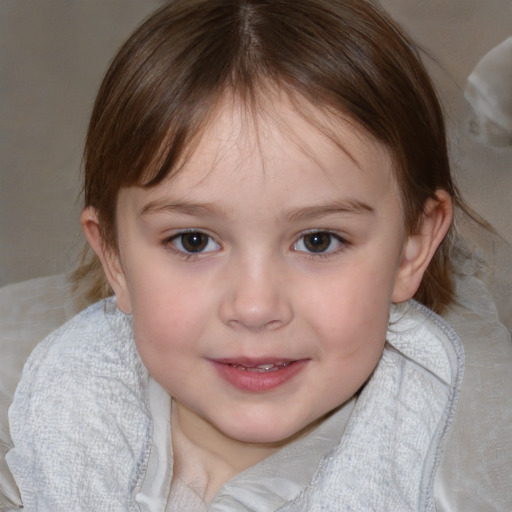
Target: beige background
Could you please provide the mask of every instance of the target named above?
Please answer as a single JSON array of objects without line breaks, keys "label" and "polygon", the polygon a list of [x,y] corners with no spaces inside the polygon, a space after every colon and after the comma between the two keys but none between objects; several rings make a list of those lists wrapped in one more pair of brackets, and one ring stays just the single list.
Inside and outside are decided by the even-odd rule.
[{"label": "beige background", "polygon": [[[107,65],[117,48],[137,24],[159,4],[160,0],[0,0],[0,285],[69,270],[75,265],[82,240],[78,225],[81,152],[88,118],[96,90]],[[383,4],[411,33],[432,58],[425,59],[438,84],[447,110],[454,166],[458,183],[473,207],[487,218],[508,240],[512,240],[512,148],[493,149],[476,142],[466,133],[471,111],[462,98],[466,77],[485,53],[512,34],[512,0],[383,0]]]}]

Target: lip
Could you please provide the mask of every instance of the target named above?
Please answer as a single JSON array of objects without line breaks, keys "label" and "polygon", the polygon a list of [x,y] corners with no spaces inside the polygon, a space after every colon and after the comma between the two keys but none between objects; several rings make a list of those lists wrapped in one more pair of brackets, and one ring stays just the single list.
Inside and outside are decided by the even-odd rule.
[{"label": "lip", "polygon": [[[300,359],[296,360],[281,358],[249,358],[242,357],[234,359],[211,359],[210,361],[213,365],[220,376],[231,385],[243,391],[256,392],[263,392],[272,390],[283,385],[304,369],[309,360],[307,359]],[[256,368],[271,364],[276,366],[271,371],[257,371]]]}]

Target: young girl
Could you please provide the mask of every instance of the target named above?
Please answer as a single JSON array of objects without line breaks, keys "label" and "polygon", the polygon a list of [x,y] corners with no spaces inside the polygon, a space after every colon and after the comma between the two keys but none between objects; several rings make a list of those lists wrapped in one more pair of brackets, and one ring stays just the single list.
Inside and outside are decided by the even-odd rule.
[{"label": "young girl", "polygon": [[[462,352],[456,334],[436,315],[452,300],[449,252],[453,205],[459,201],[450,176],[442,114],[432,86],[409,40],[378,8],[362,0],[175,0],[168,3],[135,32],[115,58],[100,89],[91,120],[85,151],[85,206],[81,218],[83,230],[99,261],[114,295],[88,308],[41,343],[27,364],[9,415],[14,446],[7,458],[27,511],[198,511],[435,510],[434,479],[443,441],[454,411],[462,376]],[[94,293],[103,287],[104,276],[96,277]],[[84,271],[95,271],[94,260]]]}]

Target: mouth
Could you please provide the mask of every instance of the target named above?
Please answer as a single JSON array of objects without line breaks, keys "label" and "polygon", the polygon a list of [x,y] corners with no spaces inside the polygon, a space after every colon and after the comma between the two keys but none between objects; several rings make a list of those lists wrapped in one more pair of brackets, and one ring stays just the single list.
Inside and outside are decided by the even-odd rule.
[{"label": "mouth", "polygon": [[288,359],[257,359],[259,360],[242,358],[240,359],[229,359],[211,360],[219,375],[229,384],[243,391],[259,392],[272,390],[283,385],[293,378],[305,368],[309,359],[303,359],[296,360]]}]

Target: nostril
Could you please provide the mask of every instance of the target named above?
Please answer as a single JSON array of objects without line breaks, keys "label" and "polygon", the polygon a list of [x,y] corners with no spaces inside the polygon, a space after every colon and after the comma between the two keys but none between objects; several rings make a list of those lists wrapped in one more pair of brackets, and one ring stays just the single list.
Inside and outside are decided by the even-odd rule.
[{"label": "nostril", "polygon": [[264,331],[270,331],[277,330],[288,324],[291,320],[292,314],[284,316],[282,319],[274,319],[267,321],[257,321],[253,318],[250,320],[246,318],[232,318],[225,322],[231,329],[244,329],[256,333]]},{"label": "nostril", "polygon": [[266,328],[270,330],[275,330],[279,328],[283,325],[284,322],[279,320],[272,320],[272,321],[266,323]]},{"label": "nostril", "polygon": [[256,333],[268,329],[270,330],[267,323],[261,322],[247,321],[247,319],[232,319],[227,322],[230,328],[237,329],[242,329]]}]

